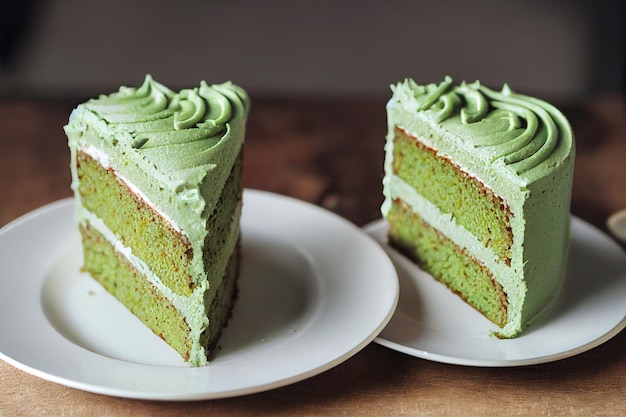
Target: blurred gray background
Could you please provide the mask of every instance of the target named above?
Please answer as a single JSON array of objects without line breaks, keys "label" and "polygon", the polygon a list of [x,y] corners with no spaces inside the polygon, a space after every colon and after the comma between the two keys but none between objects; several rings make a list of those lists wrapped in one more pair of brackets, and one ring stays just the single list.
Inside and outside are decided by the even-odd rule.
[{"label": "blurred gray background", "polygon": [[255,94],[269,96],[388,96],[389,85],[409,76],[420,82],[440,81],[447,73],[458,81],[479,79],[485,84],[498,89],[506,81],[516,91],[556,100],[575,101],[591,95],[620,92],[624,89],[624,0],[478,0],[472,1],[336,0],[294,1],[282,0],[189,0],[179,1],[157,0],[4,0],[0,24],[0,97],[30,96],[75,97],[114,91],[121,85],[138,86],[146,73],[172,88],[191,87],[203,79],[211,83],[233,80]]}]

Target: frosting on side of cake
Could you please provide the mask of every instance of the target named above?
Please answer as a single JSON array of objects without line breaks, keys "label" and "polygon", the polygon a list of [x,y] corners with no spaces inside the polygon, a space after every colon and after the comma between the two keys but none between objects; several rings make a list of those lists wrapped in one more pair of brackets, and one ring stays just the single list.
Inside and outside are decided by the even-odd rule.
[{"label": "frosting on side of cake", "polygon": [[[419,211],[421,217],[486,265],[494,274],[508,296],[509,323],[499,333],[504,337],[513,337],[546,305],[559,289],[566,257],[569,228],[569,205],[573,172],[574,148],[573,133],[565,117],[553,106],[540,100],[517,94],[506,86],[498,93],[478,83],[454,85],[450,76],[440,83],[422,86],[409,79],[392,87],[393,95],[387,105],[389,131],[385,148],[385,175],[383,181],[384,202],[381,209],[384,216],[389,212],[394,199],[400,199]],[[513,237],[511,265],[502,264],[495,253],[458,223],[453,214],[443,212],[415,190],[394,172],[394,131],[398,128],[446,159],[454,162],[459,171],[478,179],[485,188],[506,202],[511,212],[510,226]],[[553,250],[555,245],[565,246],[564,253]]]}]

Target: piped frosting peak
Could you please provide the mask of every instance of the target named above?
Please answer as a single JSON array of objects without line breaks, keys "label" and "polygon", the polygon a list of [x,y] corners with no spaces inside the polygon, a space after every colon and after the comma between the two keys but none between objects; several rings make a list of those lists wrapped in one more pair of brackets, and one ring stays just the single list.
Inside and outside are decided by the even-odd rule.
[{"label": "piped frosting peak", "polygon": [[[140,88],[128,87],[121,87],[118,92],[101,96],[86,103],[85,107],[102,119],[108,124],[121,131],[131,133],[136,138],[131,143],[132,148],[152,147],[180,141],[180,135],[166,135],[160,138],[154,137],[155,132],[172,132],[198,128],[196,132],[187,132],[191,141],[216,135],[225,131],[227,123],[235,118],[245,116],[249,106],[249,98],[244,90],[231,82],[209,86],[206,82],[202,81],[199,88],[184,89],[177,93],[157,82],[148,74]],[[147,144],[149,140],[156,143]]]}]

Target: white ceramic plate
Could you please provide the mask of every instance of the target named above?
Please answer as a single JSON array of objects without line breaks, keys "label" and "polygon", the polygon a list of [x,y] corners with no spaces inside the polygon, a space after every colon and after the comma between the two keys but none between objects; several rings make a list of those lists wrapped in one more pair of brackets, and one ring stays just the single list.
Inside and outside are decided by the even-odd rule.
[{"label": "white ceramic plate", "polygon": [[397,303],[399,287],[394,266],[378,244],[354,225],[336,215],[308,203],[266,192],[245,190],[242,222],[243,259],[239,298],[228,326],[220,341],[220,350],[208,367],[189,368],[173,350],[153,334],[88,275],[79,272],[82,258],[78,233],[73,220],[73,199],[66,199],[43,207],[7,225],[0,233],[0,358],[25,371],[50,381],[87,391],[116,396],[160,400],[195,400],[237,396],[279,387],[316,375],[346,360],[374,339],[390,319]]},{"label": "white ceramic plate", "polygon": [[626,254],[614,241],[581,219],[574,217],[571,228],[571,246],[565,283],[559,295],[544,312],[520,337],[504,341],[490,335],[497,327],[402,255],[388,246],[386,242],[387,223],[382,219],[366,226],[365,230],[378,241],[390,256],[396,267],[400,282],[400,300],[391,321],[374,342],[404,353],[429,360],[454,364],[491,367],[517,366],[544,363],[569,357],[596,347],[619,333],[626,325]]}]

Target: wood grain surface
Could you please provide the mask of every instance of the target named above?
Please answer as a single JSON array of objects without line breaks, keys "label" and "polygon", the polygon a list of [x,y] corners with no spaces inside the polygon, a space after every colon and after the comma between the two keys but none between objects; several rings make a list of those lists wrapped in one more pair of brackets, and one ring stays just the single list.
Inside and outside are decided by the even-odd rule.
[{"label": "wood grain surface", "polygon": [[[626,332],[622,332],[611,340],[590,351],[571,358],[547,364],[513,368],[480,368],[441,364],[416,358],[372,344],[342,364],[317,376],[289,386],[253,395],[227,399],[184,403],[130,400],[87,393],[39,379],[0,361],[0,416],[42,415],[61,416],[264,416],[307,416],[318,415],[381,416],[414,415],[427,416],[512,415],[553,416],[626,415]],[[253,100],[245,151],[245,186],[292,196],[322,206],[361,226],[380,217],[383,146],[386,130],[385,99],[260,99]],[[75,101],[30,100],[0,101],[0,226],[42,205],[70,195],[69,153],[63,129]],[[623,96],[596,97],[578,105],[563,108],[574,126],[578,148],[572,206],[573,213],[606,232],[605,221],[609,214],[626,206],[626,114]]]}]

